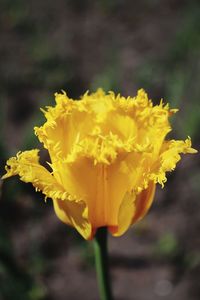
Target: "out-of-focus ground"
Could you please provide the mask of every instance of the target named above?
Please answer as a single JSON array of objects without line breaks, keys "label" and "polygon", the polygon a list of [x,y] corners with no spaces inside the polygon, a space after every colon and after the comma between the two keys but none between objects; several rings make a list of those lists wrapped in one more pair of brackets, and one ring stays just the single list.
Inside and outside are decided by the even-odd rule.
[{"label": "out-of-focus ground", "polygon": [[[183,0],[99,1],[65,0],[49,1],[1,0],[0,5],[0,133],[0,158],[2,175],[6,159],[18,151],[40,146],[33,132],[33,125],[40,125],[44,121],[38,108],[53,104],[53,93],[64,89],[71,97],[77,97],[89,89],[94,90],[100,86],[107,90],[111,89],[125,95],[134,95],[139,88],[144,87],[156,104],[162,97],[173,107],[179,107],[180,111],[173,120],[173,136],[182,139],[191,135],[195,147],[199,149],[200,111],[200,2]],[[158,187],[153,206],[147,217],[120,238],[109,238],[109,246],[112,281],[116,300],[200,300],[200,207],[199,194],[200,190],[199,155],[188,155],[182,159],[174,173],[169,176],[164,190]],[[54,300],[77,299],[98,300],[98,294],[94,268],[94,261],[92,243],[83,241],[74,230],[64,225],[55,217],[50,200],[45,203],[41,194],[35,192],[31,185],[24,184],[16,178],[1,183],[0,215],[0,300]]]}]

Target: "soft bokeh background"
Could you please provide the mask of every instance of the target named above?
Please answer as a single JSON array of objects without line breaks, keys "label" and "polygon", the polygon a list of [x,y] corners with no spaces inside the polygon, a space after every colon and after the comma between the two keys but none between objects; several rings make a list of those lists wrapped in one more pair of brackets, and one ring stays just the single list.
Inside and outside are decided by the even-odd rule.
[{"label": "soft bokeh background", "polygon": [[[5,160],[18,151],[40,146],[32,131],[33,125],[40,125],[44,120],[39,108],[53,103],[53,94],[62,89],[66,90],[69,96],[77,97],[87,90],[94,90],[100,86],[107,90],[111,89],[125,95],[135,95],[137,89],[144,87],[156,104],[162,97],[174,107],[179,107],[180,111],[173,120],[173,136],[181,139],[191,135],[195,148],[199,146],[200,114],[200,2],[193,0],[142,0],[138,1],[108,0],[95,1],[73,0],[50,0],[44,1],[0,0],[0,25],[0,151],[1,173],[3,175]],[[154,204],[148,216],[121,238],[109,238],[109,249],[111,256],[111,270],[114,292],[117,300],[189,300],[200,300],[200,216],[200,207],[199,194],[200,190],[199,155],[187,155],[179,164],[177,170],[169,176],[165,189],[158,188]],[[41,194],[35,192],[31,185],[22,183],[16,177],[1,183],[0,216],[0,300],[52,300],[77,299],[98,300],[98,295],[94,267],[94,260],[91,243],[84,242],[73,229],[67,227],[55,217],[50,200],[45,203]]]}]

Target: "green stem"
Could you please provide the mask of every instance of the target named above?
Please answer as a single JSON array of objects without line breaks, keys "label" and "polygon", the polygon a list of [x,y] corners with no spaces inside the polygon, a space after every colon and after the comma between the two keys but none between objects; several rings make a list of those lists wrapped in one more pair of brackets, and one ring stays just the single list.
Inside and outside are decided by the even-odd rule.
[{"label": "green stem", "polygon": [[100,299],[103,300],[113,300],[111,288],[111,282],[109,276],[108,262],[107,241],[107,229],[106,227],[102,227],[97,230],[94,240],[94,243],[95,259],[97,276],[99,288],[100,295]]}]

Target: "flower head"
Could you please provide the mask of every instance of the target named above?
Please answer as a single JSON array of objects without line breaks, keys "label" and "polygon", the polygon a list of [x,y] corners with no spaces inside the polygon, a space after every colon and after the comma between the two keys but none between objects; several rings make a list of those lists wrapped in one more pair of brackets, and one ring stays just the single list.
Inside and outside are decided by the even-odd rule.
[{"label": "flower head", "polygon": [[56,106],[42,110],[46,118],[44,125],[40,127],[35,127],[35,133],[48,151],[51,159],[50,165],[52,169],[51,173],[39,163],[39,150],[36,149],[19,153],[7,161],[6,172],[2,179],[15,175],[19,175],[22,181],[32,183],[34,187],[52,200],[56,214],[64,223],[74,226],[85,239],[91,239],[99,227],[106,226],[113,236],[120,236],[134,223],[141,219],[146,213],[150,207],[154,197],[156,183],[160,183],[162,187],[166,181],[166,172],[174,170],[176,164],[180,159],[180,153],[193,153],[197,152],[191,146],[190,137],[184,141],[176,140],[165,140],[166,136],[171,130],[168,118],[178,110],[171,109],[161,101],[159,105],[154,106],[143,90],[139,90],[137,96],[125,98],[112,92],[105,94],[102,89],[98,89],[96,93],[90,94],[86,93],[78,102],[67,97],[65,93],[55,95]]}]

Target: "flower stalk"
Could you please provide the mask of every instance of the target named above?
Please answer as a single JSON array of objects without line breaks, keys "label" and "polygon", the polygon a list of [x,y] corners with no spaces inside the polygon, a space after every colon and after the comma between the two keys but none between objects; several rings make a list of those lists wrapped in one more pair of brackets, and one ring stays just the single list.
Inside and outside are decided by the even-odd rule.
[{"label": "flower stalk", "polygon": [[113,300],[112,292],[111,287],[111,282],[109,274],[108,256],[107,245],[107,229],[106,227],[102,227],[97,230],[94,240],[95,263],[96,265],[97,278],[99,287],[100,299],[103,300]]}]

